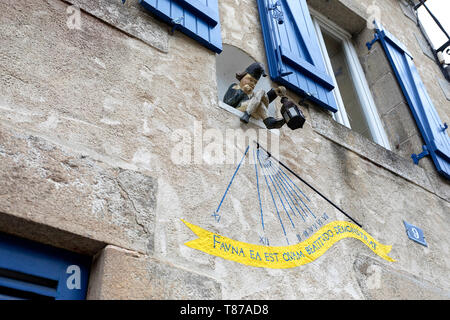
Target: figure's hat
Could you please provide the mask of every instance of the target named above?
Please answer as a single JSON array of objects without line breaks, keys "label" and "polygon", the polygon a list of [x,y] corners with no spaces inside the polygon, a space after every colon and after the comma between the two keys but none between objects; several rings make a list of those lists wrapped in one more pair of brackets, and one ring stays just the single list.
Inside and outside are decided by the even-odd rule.
[{"label": "figure's hat", "polygon": [[259,80],[261,76],[266,77],[267,75],[262,64],[258,62],[256,62],[252,64],[244,71],[247,73],[257,80]]}]

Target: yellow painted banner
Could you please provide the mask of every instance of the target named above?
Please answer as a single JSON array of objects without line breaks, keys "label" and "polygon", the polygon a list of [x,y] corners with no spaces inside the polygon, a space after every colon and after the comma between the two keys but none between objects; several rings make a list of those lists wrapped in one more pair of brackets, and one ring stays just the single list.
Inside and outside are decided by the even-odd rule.
[{"label": "yellow painted banner", "polygon": [[188,247],[202,251],[208,254],[216,256],[250,266],[277,269],[292,268],[310,263],[318,258],[322,255],[338,241],[347,238],[355,238],[361,241],[376,254],[386,260],[391,262],[396,261],[387,255],[390,251],[392,246],[380,244],[375,239],[362,229],[353,223],[344,221],[334,221],[324,226],[308,239],[298,244],[287,246],[267,246],[250,244],[234,240],[211,232],[182,220],[199,238],[185,243]]}]

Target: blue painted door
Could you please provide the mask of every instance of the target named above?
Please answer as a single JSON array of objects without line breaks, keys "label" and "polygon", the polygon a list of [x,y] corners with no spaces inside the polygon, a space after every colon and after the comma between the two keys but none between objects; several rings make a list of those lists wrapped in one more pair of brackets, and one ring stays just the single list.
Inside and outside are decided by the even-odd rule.
[{"label": "blue painted door", "polygon": [[49,246],[3,234],[0,234],[0,299],[13,299],[17,300],[24,299],[51,300],[83,300],[86,296],[91,259],[92,258]]},{"label": "blue painted door", "polygon": [[306,0],[257,0],[268,62],[270,75],[273,80],[300,95],[308,98],[323,107],[334,112],[338,111],[333,92],[335,86],[332,79],[327,73],[319,45],[319,43],[307,5]]}]

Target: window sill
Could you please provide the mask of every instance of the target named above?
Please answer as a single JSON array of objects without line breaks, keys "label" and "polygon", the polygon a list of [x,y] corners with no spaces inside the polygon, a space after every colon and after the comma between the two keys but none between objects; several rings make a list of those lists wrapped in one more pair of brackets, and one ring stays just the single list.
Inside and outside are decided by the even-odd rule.
[{"label": "window sill", "polygon": [[[219,100],[218,105],[220,108],[225,110],[240,118],[241,118],[243,114],[244,113],[240,111],[231,106],[230,106]],[[263,122],[263,121],[252,118],[250,118],[250,123],[254,125],[263,129],[265,129],[277,135],[280,135],[280,131],[281,130],[277,129],[268,130]]]},{"label": "window sill", "polygon": [[379,145],[363,136],[340,124],[335,121],[326,113],[311,106],[309,110],[312,129],[317,133],[326,138],[336,143],[381,167],[421,187],[430,192],[442,197],[433,186],[428,175],[424,169],[414,164],[411,159],[407,159]]}]

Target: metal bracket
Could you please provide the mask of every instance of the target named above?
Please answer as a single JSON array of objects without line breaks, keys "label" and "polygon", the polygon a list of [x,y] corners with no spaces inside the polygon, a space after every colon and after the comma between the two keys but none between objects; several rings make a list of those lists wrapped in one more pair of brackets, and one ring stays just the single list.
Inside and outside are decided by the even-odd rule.
[{"label": "metal bracket", "polygon": [[170,35],[173,35],[176,29],[177,30],[182,24],[183,19],[184,21],[184,17],[180,16],[182,17],[180,17],[176,19],[172,19],[171,21],[172,25],[172,27],[170,31]]},{"label": "metal bracket", "polygon": [[293,74],[293,72],[284,72],[280,71],[280,76],[283,77]]},{"label": "metal bracket", "polygon": [[412,154],[411,156],[413,160],[414,164],[418,165],[420,160],[426,156],[430,155],[430,154],[426,145],[423,145],[423,152],[418,155],[416,154]]},{"label": "metal bracket", "polygon": [[281,4],[279,0],[277,0],[274,4],[270,5],[268,9],[270,11],[272,11],[272,16],[276,21],[277,19],[278,24],[283,24],[284,22],[284,15],[282,11],[281,10]]},{"label": "metal bracket", "polygon": [[369,42],[366,43],[366,45],[368,48],[368,50],[371,50],[372,47],[375,43],[376,42],[379,40],[379,36],[377,32],[376,34],[375,32],[374,39]]},{"label": "metal bracket", "polygon": [[278,62],[278,73],[280,77],[285,77],[290,75],[294,73],[290,71],[283,72],[284,69],[282,63],[281,64],[282,59],[279,47],[277,50],[276,48],[276,52],[278,56],[279,61]]}]

